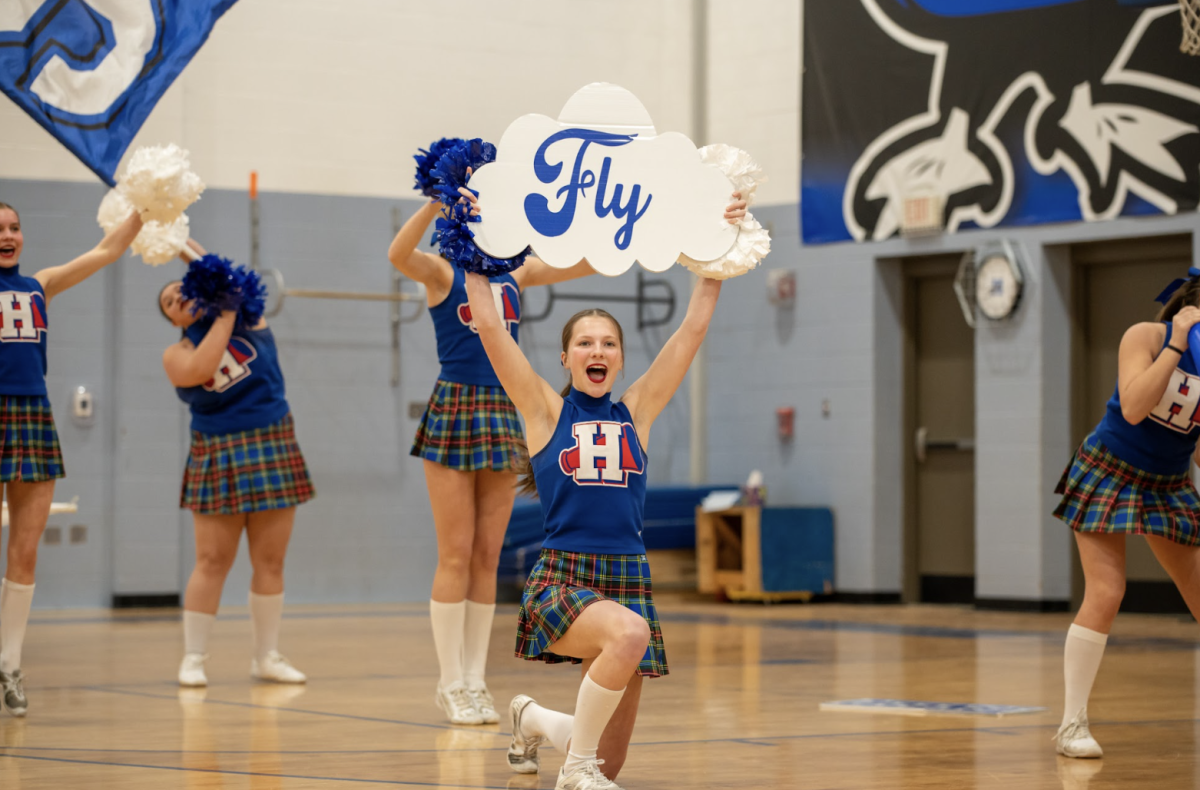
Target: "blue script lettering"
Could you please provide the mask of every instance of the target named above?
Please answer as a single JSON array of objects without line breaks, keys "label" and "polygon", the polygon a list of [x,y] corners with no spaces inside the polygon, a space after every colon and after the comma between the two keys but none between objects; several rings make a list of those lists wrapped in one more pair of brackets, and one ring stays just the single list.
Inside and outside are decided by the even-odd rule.
[{"label": "blue script lettering", "polygon": [[[549,237],[557,237],[566,232],[573,223],[578,197],[586,198],[586,189],[597,185],[595,173],[582,167],[587,147],[592,143],[609,147],[618,147],[630,143],[636,135],[624,135],[577,128],[563,130],[548,137],[537,150],[533,162],[535,174],[542,183],[553,184],[562,173],[563,161],[551,164],[547,159],[548,148],[558,142],[564,140],[580,140],[569,182],[554,193],[556,198],[565,198],[562,206],[557,212],[549,208],[549,201],[543,194],[533,193],[526,196],[524,202],[526,217],[539,234]],[[622,184],[614,185],[612,200],[606,206],[604,201],[611,164],[611,157],[604,157],[594,210],[600,219],[612,213],[617,219],[627,218],[615,237],[618,249],[626,249],[631,242],[634,223],[643,216],[653,196],[648,194],[644,204],[638,207],[641,185],[631,185],[629,201],[621,206]]]},{"label": "blue script lettering", "polygon": [[609,177],[611,157],[604,158],[595,201],[595,209],[597,216],[603,218],[611,212],[618,219],[628,217],[615,236],[614,240],[618,249],[623,250],[627,249],[631,241],[634,223],[648,210],[653,195],[647,195],[647,201],[638,209],[638,200],[641,187],[637,184],[633,185],[630,191],[629,200],[624,206],[620,205],[623,185],[618,183],[614,187],[612,200],[608,205],[604,205],[604,198]]}]

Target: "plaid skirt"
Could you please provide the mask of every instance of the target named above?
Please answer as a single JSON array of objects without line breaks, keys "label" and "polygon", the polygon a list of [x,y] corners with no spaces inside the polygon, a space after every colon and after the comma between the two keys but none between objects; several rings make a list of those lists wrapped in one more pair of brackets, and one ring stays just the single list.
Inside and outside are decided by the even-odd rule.
[{"label": "plaid skirt", "polygon": [[555,663],[567,662],[581,663],[581,659],[552,653],[548,648],[561,638],[586,607],[599,601],[612,600],[625,606],[643,617],[649,625],[651,633],[650,643],[637,669],[637,674],[648,677],[666,676],[669,672],[660,624],[652,597],[650,569],[645,555],[601,555],[543,549],[526,583],[519,615],[515,655],[520,658]]},{"label": "plaid skirt", "polygon": [[1159,536],[1190,547],[1200,545],[1200,495],[1187,474],[1164,475],[1145,472],[1117,458],[1092,434],[1087,437],[1064,472],[1055,492],[1064,495],[1054,514],[1077,532]]},{"label": "plaid skirt", "polygon": [[192,441],[181,490],[180,506],[204,515],[228,515],[294,507],[313,498],[315,493],[307,467],[295,437],[293,420],[290,413],[275,423],[264,428],[217,435],[192,431]]},{"label": "plaid skirt", "polygon": [[40,482],[65,477],[65,470],[58,436],[48,398],[43,396],[0,395],[0,483],[13,482]]},{"label": "plaid skirt", "polygon": [[501,387],[461,384],[439,379],[418,427],[410,455],[429,460],[458,471],[509,471],[513,469],[516,455],[515,441],[523,441],[523,433],[516,409]]}]

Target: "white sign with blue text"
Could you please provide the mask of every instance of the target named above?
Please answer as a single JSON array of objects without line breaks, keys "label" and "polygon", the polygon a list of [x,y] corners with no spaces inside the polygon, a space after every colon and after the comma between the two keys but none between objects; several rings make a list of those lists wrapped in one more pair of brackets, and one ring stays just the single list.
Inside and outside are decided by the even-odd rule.
[{"label": "white sign with blue text", "polygon": [[482,221],[471,226],[478,246],[493,257],[512,257],[531,245],[538,257],[555,267],[566,268],[585,258],[601,274],[616,276],[628,270],[635,261],[650,271],[665,271],[683,254],[699,261],[718,260],[735,245],[739,230],[722,219],[734,187],[721,170],[702,162],[692,141],[681,133],[658,134],[644,106],[630,92],[613,84],[594,83],[573,94],[556,120],[536,113],[520,117],[508,127],[497,146],[497,161],[481,166],[469,182],[478,193]]}]

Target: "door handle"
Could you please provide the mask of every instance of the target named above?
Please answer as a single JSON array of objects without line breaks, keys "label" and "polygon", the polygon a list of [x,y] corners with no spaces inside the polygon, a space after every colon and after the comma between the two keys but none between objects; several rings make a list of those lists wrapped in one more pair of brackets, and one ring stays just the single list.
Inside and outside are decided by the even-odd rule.
[{"label": "door handle", "polygon": [[922,463],[926,461],[928,450],[942,450],[975,451],[975,438],[970,438],[942,440],[929,440],[928,435],[928,429],[923,426],[917,428],[915,435],[915,451],[917,463]]}]

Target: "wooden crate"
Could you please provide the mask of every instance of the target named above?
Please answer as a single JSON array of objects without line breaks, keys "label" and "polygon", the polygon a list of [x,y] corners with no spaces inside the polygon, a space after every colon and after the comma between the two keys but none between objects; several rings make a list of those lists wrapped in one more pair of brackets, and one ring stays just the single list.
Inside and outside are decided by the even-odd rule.
[{"label": "wooden crate", "polygon": [[731,592],[753,594],[762,592],[761,550],[759,543],[761,511],[758,506],[738,506],[717,512],[705,512],[697,508],[696,521],[697,589],[702,593]]},{"label": "wooden crate", "polygon": [[[781,585],[776,573],[775,589],[764,589],[763,512],[758,506],[739,506],[715,512],[696,511],[696,555],[698,591],[724,597],[730,600],[749,600],[769,603],[796,600],[807,601],[817,592],[829,592],[833,589],[828,581],[815,585],[809,580],[788,576]],[[769,556],[765,559],[773,570],[783,558]],[[774,531],[775,538],[767,542],[778,543],[778,531]],[[775,508],[770,513],[777,517],[781,511]],[[793,585],[811,589],[787,589]],[[832,556],[827,563],[831,570]]]}]

